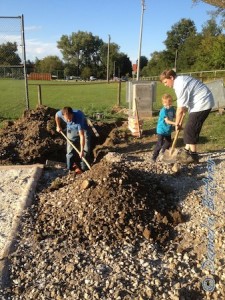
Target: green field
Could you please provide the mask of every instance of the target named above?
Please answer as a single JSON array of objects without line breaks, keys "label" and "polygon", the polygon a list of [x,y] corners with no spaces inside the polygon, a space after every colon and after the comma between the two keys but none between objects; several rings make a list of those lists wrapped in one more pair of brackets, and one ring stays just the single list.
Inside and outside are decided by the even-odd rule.
[{"label": "green field", "polygon": [[[39,102],[38,93],[39,87],[41,88],[42,104],[48,106],[55,108],[60,108],[64,106],[69,106],[83,110],[87,114],[93,111],[102,112],[109,110],[114,106],[118,104],[118,91],[119,83],[100,83],[96,82],[92,83],[67,82],[65,81],[61,82],[53,81],[45,82],[47,81],[28,81],[29,103],[30,108],[33,109],[37,106]],[[0,97],[0,119],[12,119],[20,117],[26,106],[25,91],[24,80],[0,80],[0,88],[1,92]],[[120,105],[123,107],[127,105],[125,92],[126,88],[126,83],[122,83],[121,88],[121,100]]]},{"label": "green field", "polygon": [[[103,112],[110,109],[118,104],[119,86],[119,82],[97,82],[89,83],[91,82],[53,81],[28,81],[29,107],[33,109],[38,105],[39,101],[38,91],[41,89],[41,94],[42,104],[48,106],[55,108],[60,108],[64,106],[70,106],[75,108],[81,109],[88,114],[88,112],[93,111]],[[26,107],[25,90],[24,80],[9,80],[5,79],[0,81],[0,118],[5,119],[12,119],[20,117]],[[168,88],[159,83],[157,86],[157,101],[153,105],[153,110],[159,110],[161,106],[161,97],[164,92],[168,92]],[[120,107],[126,107],[129,105],[126,101],[126,82],[121,82]],[[174,91],[170,89],[170,93],[174,96]]]},{"label": "green field", "polygon": [[[102,113],[106,116],[106,120],[114,118],[120,118],[120,114],[111,114],[112,108],[118,105],[118,82],[107,83],[105,82],[96,82],[92,83],[86,82],[60,82],[52,81],[48,82],[44,81],[28,81],[29,98],[30,108],[35,109],[38,104],[38,86],[41,85],[42,104],[51,107],[58,109],[64,106],[69,106],[83,110],[86,115],[91,116],[96,112]],[[26,107],[24,80],[0,80],[0,122],[9,119],[15,119],[21,116]],[[225,149],[224,129],[225,125],[225,115],[220,115],[216,112],[212,112],[204,124],[201,136],[199,148],[200,151],[219,150]],[[156,127],[158,116],[158,112],[162,105],[161,100],[162,94],[169,93],[173,96],[175,106],[176,100],[174,90],[166,87],[160,83],[157,83],[156,96],[156,101],[153,105],[154,116],[144,121],[144,130]],[[127,108],[128,104],[126,101],[126,82],[122,82],[121,87],[121,97],[120,108]],[[125,114],[124,118],[128,118]]]}]

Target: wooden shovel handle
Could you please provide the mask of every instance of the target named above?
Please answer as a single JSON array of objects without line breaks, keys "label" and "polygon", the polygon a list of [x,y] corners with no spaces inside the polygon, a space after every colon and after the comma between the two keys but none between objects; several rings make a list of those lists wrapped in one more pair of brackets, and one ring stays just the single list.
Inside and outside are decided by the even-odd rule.
[{"label": "wooden shovel handle", "polygon": [[[172,153],[174,149],[178,138],[179,134],[181,130],[182,129],[178,129],[177,131],[176,129],[176,133],[171,147],[171,151]],[[185,113],[183,113],[183,114],[180,121],[180,126],[182,126],[185,115]]]},{"label": "wooden shovel handle", "polygon": [[[61,130],[60,132],[67,141],[74,149],[79,155],[79,151],[75,146],[68,138]],[[87,161],[84,157],[80,158],[83,160],[89,169],[91,169],[91,167]]]}]

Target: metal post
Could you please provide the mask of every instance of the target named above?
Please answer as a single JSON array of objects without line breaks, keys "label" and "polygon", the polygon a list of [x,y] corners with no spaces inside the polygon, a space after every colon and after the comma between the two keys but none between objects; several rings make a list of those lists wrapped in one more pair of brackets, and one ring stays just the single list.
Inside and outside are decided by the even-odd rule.
[{"label": "metal post", "polygon": [[175,73],[177,70],[177,62],[178,50],[176,49],[175,56],[175,60],[174,67]]},{"label": "metal post", "polygon": [[109,52],[110,48],[110,35],[108,35],[108,47],[107,62],[107,81],[109,84],[109,54],[110,50]]},{"label": "metal post", "polygon": [[116,77],[116,61],[114,61],[114,72],[113,70],[114,74],[114,77]]},{"label": "metal post", "polygon": [[28,111],[30,107],[29,106],[29,99],[28,86],[27,77],[26,60],[26,55],[25,42],[24,25],[24,18],[22,14],[21,19],[21,32],[22,42],[23,58],[24,77],[25,81],[25,90],[26,104],[26,108]]},{"label": "metal post", "polygon": [[145,0],[142,0],[142,10],[141,17],[140,32],[139,47],[138,59],[137,72],[137,81],[139,80],[140,72],[140,65],[141,51],[142,39],[143,23],[143,18],[145,7]]},{"label": "metal post", "polygon": [[118,87],[118,95],[117,100],[117,104],[120,108],[121,100],[121,80],[119,80]]}]

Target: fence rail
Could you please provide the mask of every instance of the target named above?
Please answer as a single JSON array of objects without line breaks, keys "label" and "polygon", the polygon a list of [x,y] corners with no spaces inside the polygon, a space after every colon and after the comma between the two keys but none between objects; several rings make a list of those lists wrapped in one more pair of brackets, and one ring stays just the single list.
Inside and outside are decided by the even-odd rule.
[{"label": "fence rail", "polygon": [[[223,78],[225,81],[225,70],[213,70],[211,71],[195,71],[180,73],[176,73],[179,75],[189,75],[200,79],[203,81],[210,79],[214,79]],[[157,81],[161,80],[158,78],[161,76],[157,75],[156,76],[142,77],[141,80],[152,81]]]}]

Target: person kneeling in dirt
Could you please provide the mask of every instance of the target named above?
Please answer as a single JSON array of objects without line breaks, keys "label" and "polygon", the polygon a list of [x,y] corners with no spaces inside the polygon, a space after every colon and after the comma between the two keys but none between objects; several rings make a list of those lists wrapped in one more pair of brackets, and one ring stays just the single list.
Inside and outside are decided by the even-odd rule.
[{"label": "person kneeling in dirt", "polygon": [[86,118],[83,112],[79,110],[75,110],[70,107],[65,107],[58,111],[55,115],[56,128],[57,132],[61,132],[62,128],[61,123],[62,121],[66,123],[67,131],[67,137],[75,146],[75,147],[79,149],[79,157],[78,155],[72,146],[68,141],[67,144],[67,152],[66,156],[67,168],[69,170],[73,170],[77,167],[77,173],[80,168],[83,172],[87,170],[86,164],[81,160],[83,156],[86,160],[89,156],[90,152],[90,134],[89,129]]},{"label": "person kneeling in dirt", "polygon": [[177,97],[176,124],[176,129],[180,129],[179,128],[180,121],[184,113],[188,110],[189,116],[184,129],[183,139],[185,144],[185,147],[177,157],[180,162],[185,164],[192,163],[199,163],[199,157],[197,151],[197,144],[199,139],[199,135],[203,124],[210,112],[214,105],[214,99],[211,91],[205,84],[198,80],[190,76],[186,75],[177,75],[174,70],[170,69],[171,70],[166,70],[161,73],[160,78],[161,82],[166,86],[174,89]]},{"label": "person kneeling in dirt", "polygon": [[176,123],[172,121],[175,117],[175,109],[172,105],[172,96],[168,94],[164,94],[162,97],[162,102],[163,106],[161,110],[160,109],[159,118],[157,123],[157,127],[156,129],[158,140],[155,147],[153,152],[152,161],[155,162],[161,150],[161,153],[164,153],[166,149],[169,149],[171,145],[171,139],[172,125],[176,126]]}]

